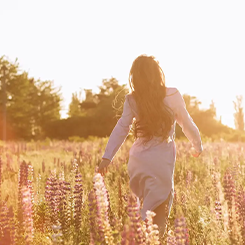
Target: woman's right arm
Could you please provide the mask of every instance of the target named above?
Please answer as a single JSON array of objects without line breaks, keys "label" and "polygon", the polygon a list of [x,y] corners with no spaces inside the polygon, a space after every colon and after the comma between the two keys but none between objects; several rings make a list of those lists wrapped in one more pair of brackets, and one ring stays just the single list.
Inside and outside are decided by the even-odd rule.
[{"label": "woman's right arm", "polygon": [[196,151],[196,152],[200,154],[203,150],[201,138],[199,131],[196,125],[186,109],[186,105],[184,100],[182,96],[179,92],[179,91],[175,94],[174,99],[174,105],[173,109],[177,123],[179,124],[182,129],[182,130],[185,135],[189,140]]}]

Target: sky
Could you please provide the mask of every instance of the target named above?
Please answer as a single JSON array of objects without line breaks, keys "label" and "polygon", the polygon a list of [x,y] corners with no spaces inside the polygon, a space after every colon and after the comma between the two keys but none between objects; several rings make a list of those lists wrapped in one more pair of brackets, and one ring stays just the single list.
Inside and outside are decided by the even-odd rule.
[{"label": "sky", "polygon": [[153,55],[158,59],[165,74],[167,87],[176,87],[181,93],[196,96],[202,103],[202,108],[208,108],[213,100],[217,110],[218,117],[222,116],[222,123],[234,128],[234,110],[233,103],[237,95],[242,95],[245,102],[245,13],[245,1],[234,1],[218,0],[194,1],[184,0],[169,1],[163,0],[139,1],[133,0],[115,1],[100,0],[96,1],[74,0],[0,0],[0,56],[4,55],[13,61],[17,58],[21,69],[27,71],[32,78],[44,80],[53,80],[56,87],[60,87],[64,101],[62,105],[62,117],[66,117],[72,93],[78,92],[82,89],[93,89],[96,93],[103,79],[116,78],[120,84],[127,84],[129,71],[133,61],[137,56],[142,54]]}]

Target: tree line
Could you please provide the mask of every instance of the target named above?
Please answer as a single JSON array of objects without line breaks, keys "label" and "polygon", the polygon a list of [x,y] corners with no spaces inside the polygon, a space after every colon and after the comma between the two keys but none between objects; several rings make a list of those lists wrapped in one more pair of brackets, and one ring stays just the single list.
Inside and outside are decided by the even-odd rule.
[{"label": "tree line", "polygon": [[[59,88],[55,88],[53,81],[42,81],[29,77],[28,73],[19,69],[19,64],[17,60],[12,64],[4,55],[0,60],[0,139],[5,138],[3,129],[5,124],[6,136],[8,140],[37,140],[47,138],[65,140],[74,137],[86,138],[90,136],[102,137],[109,136],[112,130],[121,114],[125,96],[129,92],[125,84],[120,86],[116,78],[103,79],[98,94],[89,89],[77,92],[72,94],[72,100],[69,106],[68,118],[62,120],[60,115],[62,96]],[[194,96],[187,95],[183,95],[187,109],[198,127],[202,135],[211,138],[221,137],[230,140],[241,140],[241,135],[245,141],[243,134],[244,126],[244,119],[242,101],[242,96],[237,96],[236,101],[233,102],[235,111],[234,115],[235,125],[238,130],[236,131],[222,124],[221,120],[217,119],[215,104],[212,102],[208,109],[200,109],[201,102]],[[177,125],[176,132],[176,138],[184,136],[181,130]],[[82,92],[85,92],[85,99],[82,99]]]}]

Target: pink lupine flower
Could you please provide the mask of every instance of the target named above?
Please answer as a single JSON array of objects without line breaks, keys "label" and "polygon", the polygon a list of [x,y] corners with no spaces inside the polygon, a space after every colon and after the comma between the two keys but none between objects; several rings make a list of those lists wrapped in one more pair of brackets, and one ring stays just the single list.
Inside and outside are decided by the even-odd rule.
[{"label": "pink lupine flower", "polygon": [[112,231],[110,226],[108,214],[108,209],[109,203],[107,197],[107,191],[104,184],[103,177],[100,175],[102,174],[97,173],[94,177],[93,179],[95,192],[97,202],[98,214],[98,218],[99,228],[104,235],[105,242],[108,244],[114,244],[114,240],[112,235]]},{"label": "pink lupine flower", "polygon": [[26,245],[32,244],[33,240],[34,233],[33,222],[33,212],[32,197],[31,190],[27,187],[23,187],[22,190],[22,196],[23,214],[23,220],[24,232],[26,236],[25,241],[26,239]]},{"label": "pink lupine flower", "polygon": [[153,224],[153,218],[155,215],[155,213],[151,211],[148,210],[146,213],[146,244],[149,244],[160,245],[159,236],[158,226],[155,224]]},{"label": "pink lupine flower", "polygon": [[166,244],[169,245],[177,245],[175,236],[174,235],[172,231],[169,231],[167,235],[167,239]]}]

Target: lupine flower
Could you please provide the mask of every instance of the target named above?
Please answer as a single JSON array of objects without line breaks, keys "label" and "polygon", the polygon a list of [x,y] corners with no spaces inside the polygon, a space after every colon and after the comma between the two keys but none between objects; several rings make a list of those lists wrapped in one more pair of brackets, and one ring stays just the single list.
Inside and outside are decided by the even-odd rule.
[{"label": "lupine flower", "polygon": [[89,212],[89,216],[90,232],[90,236],[92,240],[95,244],[101,242],[103,238],[102,238],[100,233],[99,232],[98,233],[99,229],[97,229],[98,224],[97,221],[97,217],[99,214],[97,206],[96,196],[95,194],[95,190],[92,189],[89,193],[88,198]]},{"label": "lupine flower", "polygon": [[226,199],[228,203],[228,207],[231,212],[232,209],[232,201],[235,196],[236,191],[235,188],[235,184],[233,179],[231,173],[227,170],[225,173],[223,181],[224,190],[225,194],[225,199]]},{"label": "lupine flower", "polygon": [[4,203],[0,203],[0,245],[7,244],[11,244],[10,231],[8,216],[8,208],[6,204],[6,202],[2,202]]},{"label": "lupine flower", "polygon": [[[137,245],[140,244],[136,242],[135,239],[134,229],[131,223],[130,225],[126,224],[125,224],[123,230],[121,234],[122,239],[121,241],[121,245]],[[142,245],[144,244],[143,242]]]},{"label": "lupine flower", "polygon": [[61,225],[61,230],[64,237],[68,235],[71,224],[71,200],[69,200],[69,198],[71,195],[71,187],[70,183],[63,180],[63,174],[61,174],[61,176],[59,180],[59,202],[58,206],[59,214],[59,222]]},{"label": "lupine flower", "polygon": [[107,191],[104,184],[102,175],[98,173],[94,176],[94,180],[93,178],[95,193],[97,202],[98,214],[98,218],[99,228],[100,230],[104,235],[105,242],[108,244],[114,244],[113,240],[112,232],[109,221],[108,214],[108,209],[109,203],[107,197]]},{"label": "lupine flower", "polygon": [[175,237],[173,233],[174,232],[170,230],[167,235],[167,239],[166,244],[169,245],[176,245],[176,241]]},{"label": "lupine flower", "polygon": [[240,188],[237,194],[236,199],[236,209],[237,219],[241,227],[241,234],[243,241],[244,245],[245,243],[245,192],[242,187],[241,185]]},{"label": "lupine flower", "polygon": [[148,210],[146,213],[146,244],[153,245],[160,245],[159,236],[158,226],[155,224],[153,224],[153,218],[156,214],[153,212]]},{"label": "lupine flower", "polygon": [[75,177],[75,183],[76,183],[74,187],[74,203],[75,201],[74,210],[74,217],[75,227],[78,231],[80,229],[81,225],[81,216],[82,212],[83,198],[83,191],[82,180],[82,176],[79,172]]},{"label": "lupine flower", "polygon": [[23,187],[22,190],[22,196],[23,214],[23,222],[24,232],[26,236],[25,238],[26,244],[27,245],[32,244],[33,240],[34,233],[33,222],[33,212],[32,197],[31,190],[27,187]]},{"label": "lupine flower", "polygon": [[218,201],[219,197],[219,193],[218,182],[217,178],[218,180],[217,175],[217,174],[215,171],[212,175],[212,183],[214,187],[215,199],[217,199]]},{"label": "lupine flower", "polygon": [[130,218],[130,222],[134,231],[135,236],[135,240],[137,244],[143,244],[145,240],[145,238],[144,234],[142,230],[142,226],[140,222],[141,221],[140,212],[140,208],[135,196],[131,195],[130,195],[128,199],[128,205],[127,209],[129,218]]},{"label": "lupine flower", "polygon": [[[17,236],[17,240],[20,241],[22,240],[22,237],[25,231],[24,230],[24,212],[23,208],[28,206],[24,206],[24,205],[28,205],[23,203],[23,188],[26,189],[26,188],[29,189],[28,195],[28,203],[30,200],[31,204],[30,205],[34,204],[33,203],[33,191],[32,187],[33,169],[32,167],[29,163],[29,165],[24,161],[22,162],[21,162],[19,171],[18,190],[18,209],[17,213],[18,223]],[[30,179],[28,179],[29,177],[30,175]]]},{"label": "lupine flower", "polygon": [[189,245],[189,239],[188,230],[186,226],[186,222],[184,217],[180,217],[182,218],[176,218],[175,221],[175,233],[176,241],[176,245]]},{"label": "lupine flower", "polygon": [[62,237],[63,235],[61,230],[61,226],[57,223],[57,225],[53,225],[52,228],[52,230],[55,232],[53,233],[51,239],[52,237],[53,244],[61,244],[59,243],[63,242]]},{"label": "lupine flower", "polygon": [[234,228],[235,228],[233,224],[234,224],[233,209],[232,209],[234,201],[234,198],[236,194],[235,184],[231,174],[229,170],[228,169],[225,173],[223,181],[224,191],[226,201],[227,199],[228,209],[228,218],[229,232],[229,236],[232,243],[236,242],[235,241],[235,235]]},{"label": "lupine flower", "polygon": [[223,220],[222,219],[222,212],[221,203],[218,201],[216,201],[215,204],[215,209],[216,219],[219,221]]},{"label": "lupine flower", "polygon": [[58,180],[56,176],[56,172],[54,170],[51,174],[51,175],[47,180],[45,190],[45,198],[48,204],[49,208],[49,215],[51,223],[51,225],[56,225],[56,224],[58,220],[58,215],[60,200],[60,192]]}]

